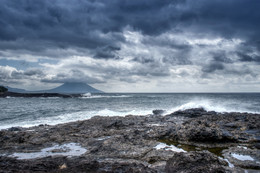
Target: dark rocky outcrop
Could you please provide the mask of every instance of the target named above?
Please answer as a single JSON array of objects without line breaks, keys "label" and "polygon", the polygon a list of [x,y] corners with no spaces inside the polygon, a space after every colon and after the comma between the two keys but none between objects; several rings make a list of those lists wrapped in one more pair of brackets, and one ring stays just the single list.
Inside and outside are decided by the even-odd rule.
[{"label": "dark rocky outcrop", "polygon": [[259,116],[258,114],[240,113],[224,113],[208,112],[202,109],[189,109],[191,110],[179,111],[172,114],[166,116],[165,118],[169,119],[174,116],[180,116],[186,117],[182,124],[176,126],[175,134],[166,138],[172,138],[172,140],[182,141],[186,143],[201,143],[205,145],[219,144],[223,145],[233,143],[249,143],[259,143],[260,129]]},{"label": "dark rocky outcrop", "polygon": [[157,109],[152,111],[154,115],[162,115],[164,112],[164,110]]},{"label": "dark rocky outcrop", "polygon": [[222,173],[229,172],[227,168],[224,166],[228,166],[226,162],[222,160],[219,159],[211,153],[204,151],[200,152],[196,152],[182,153],[184,152],[178,153],[174,153],[173,157],[167,161],[165,169],[166,172],[169,173],[181,172],[186,173],[202,173],[200,172],[209,173],[215,172]]},{"label": "dark rocky outcrop", "polygon": [[156,173],[155,170],[142,163],[137,162],[133,160],[112,159],[104,160],[102,159],[98,160],[94,160],[78,157],[80,158],[73,158],[73,159],[65,157],[57,157],[53,158],[51,157],[42,159],[38,159],[33,161],[29,160],[17,160],[12,158],[8,158],[0,157],[0,172],[44,172],[55,173],[59,172],[78,173],[111,173],[120,172],[125,173],[123,172],[136,173],[144,173],[142,172],[151,173]]},{"label": "dark rocky outcrop", "polygon": [[8,91],[8,89],[2,86],[0,86],[0,93],[3,93]]},{"label": "dark rocky outcrop", "polygon": [[[231,168],[227,169],[227,161],[219,160],[218,156],[228,152],[224,152],[214,147],[221,147],[225,148],[232,147],[244,146],[255,152],[243,151],[243,152],[255,158],[259,157],[254,153],[259,151],[260,121],[260,114],[236,113],[224,113],[208,112],[202,109],[191,109],[164,116],[159,115],[135,116],[130,115],[123,117],[113,117],[95,116],[88,120],[74,122],[52,126],[44,125],[28,128],[15,127],[0,131],[0,172],[34,172],[38,170],[40,172],[98,172],[162,172],[169,171],[169,169],[184,170],[189,168],[194,171],[203,170],[202,172],[210,170],[223,172],[233,171],[238,168],[244,169],[251,168],[258,169],[258,167],[249,167],[244,166],[240,163],[235,163],[229,155],[223,156],[235,165],[235,168]],[[30,153],[39,152],[43,149],[57,145],[69,144],[67,143],[75,143],[86,149],[86,152],[78,156],[66,157],[59,154],[27,160],[20,160],[13,158],[12,154],[17,153]],[[173,146],[181,148],[188,153],[176,153]],[[50,152],[53,153],[64,149],[55,149]],[[192,146],[192,151],[184,145]],[[214,155],[210,153],[215,154],[214,150],[218,150],[218,154]],[[162,143],[165,141],[172,141],[172,143]],[[205,152],[200,150],[207,150],[211,152]],[[252,162],[248,163],[252,166]],[[196,163],[201,162],[206,164]]]},{"label": "dark rocky outcrop", "polygon": [[176,117],[181,117],[194,118],[209,114],[215,114],[217,113],[213,111],[211,112],[207,112],[205,109],[201,108],[195,108],[193,109],[189,109],[182,111],[181,110],[174,112],[167,116]]}]

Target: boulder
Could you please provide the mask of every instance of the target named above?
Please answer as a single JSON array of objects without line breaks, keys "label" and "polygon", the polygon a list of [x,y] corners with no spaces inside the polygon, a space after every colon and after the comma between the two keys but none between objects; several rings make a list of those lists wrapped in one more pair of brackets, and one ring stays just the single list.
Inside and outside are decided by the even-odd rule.
[{"label": "boulder", "polygon": [[225,161],[219,159],[214,155],[206,151],[202,151],[200,152],[192,152],[186,153],[182,152],[178,153],[175,153],[172,158],[168,160],[166,164],[165,171],[168,173],[177,173],[175,172],[182,173],[202,173],[200,172],[207,173],[217,172],[221,173],[228,172],[230,171],[225,167],[228,165]]},{"label": "boulder", "polygon": [[164,112],[164,110],[157,109],[152,111],[154,115],[162,115]]}]

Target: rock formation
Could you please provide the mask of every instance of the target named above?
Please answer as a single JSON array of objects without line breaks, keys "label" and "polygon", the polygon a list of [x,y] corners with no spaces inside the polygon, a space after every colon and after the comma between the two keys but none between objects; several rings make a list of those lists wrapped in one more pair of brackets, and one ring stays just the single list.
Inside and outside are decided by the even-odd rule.
[{"label": "rock formation", "polygon": [[[259,171],[260,167],[259,149],[260,139],[260,114],[238,113],[226,113],[208,112],[202,109],[191,109],[189,110],[180,111],[164,116],[154,114],[143,116],[108,117],[100,116],[95,116],[88,120],[74,122],[52,126],[44,125],[28,128],[15,127],[0,131],[0,172],[85,172],[200,172],[237,172],[247,170]],[[29,159],[27,158],[30,153],[36,153],[38,157]],[[68,147],[72,143],[79,148]],[[244,161],[236,155],[243,155],[242,159],[250,159]]]}]

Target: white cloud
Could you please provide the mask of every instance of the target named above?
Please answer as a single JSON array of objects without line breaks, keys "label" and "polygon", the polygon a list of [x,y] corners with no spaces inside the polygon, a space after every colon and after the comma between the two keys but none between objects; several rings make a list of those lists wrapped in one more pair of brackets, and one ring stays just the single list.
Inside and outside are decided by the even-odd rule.
[{"label": "white cloud", "polygon": [[[15,56],[17,52],[0,52],[8,55],[8,59],[22,59],[29,62],[37,62],[40,67],[35,67],[40,72],[26,70],[20,71],[13,67],[7,66],[6,67],[0,66],[1,78],[6,83],[21,82],[25,87],[30,88],[28,84],[37,83],[35,86],[39,88],[49,88],[63,82],[70,81],[76,81],[85,82],[107,92],[190,92],[231,91],[233,87],[235,92],[240,90],[247,91],[253,90],[257,91],[257,86],[260,82],[260,75],[259,65],[251,62],[240,62],[236,52],[243,43],[242,39],[226,39],[219,36],[204,38],[194,33],[186,32],[180,34],[174,31],[169,31],[157,36],[151,36],[145,35],[126,26],[123,34],[125,41],[120,43],[120,49],[115,51],[118,58],[100,59],[95,58],[90,51],[85,51],[85,55],[78,49],[69,48],[63,49],[50,50],[49,55],[64,54],[63,58],[36,56],[21,52],[19,56]],[[240,83],[244,83],[240,88],[236,86]],[[51,61],[47,61],[52,58],[55,59],[55,63]],[[42,63],[43,58],[47,60]],[[254,53],[259,54],[256,50]],[[108,36],[105,33],[104,37]]]}]

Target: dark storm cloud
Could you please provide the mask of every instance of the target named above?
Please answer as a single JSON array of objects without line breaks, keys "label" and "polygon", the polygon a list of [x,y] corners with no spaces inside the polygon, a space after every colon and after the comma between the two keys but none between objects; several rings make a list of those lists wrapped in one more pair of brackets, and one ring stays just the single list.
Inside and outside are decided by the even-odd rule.
[{"label": "dark storm cloud", "polygon": [[[258,36],[257,38],[259,39],[259,33],[260,23],[258,22],[260,19],[260,11],[258,10],[260,6],[260,1],[256,0],[246,1],[248,0],[229,0],[224,2],[219,0],[208,1],[206,0],[201,0],[197,1],[190,1],[190,9],[196,13],[196,22],[192,23],[199,29],[195,31],[201,32],[205,31],[222,34],[222,35],[230,38],[233,36],[239,36],[237,37],[244,36],[244,37],[251,36]],[[252,37],[254,41],[256,38]]]},{"label": "dark storm cloud", "polygon": [[255,54],[251,55],[249,55],[245,53],[241,52],[237,52],[237,56],[238,55],[240,59],[239,60],[243,62],[255,62],[260,63],[260,56]]},{"label": "dark storm cloud", "polygon": [[175,55],[170,55],[166,57],[162,57],[164,58],[162,59],[164,63],[174,65],[190,65],[193,63],[188,59],[189,55],[186,53],[188,52],[181,52],[183,53],[179,53]]},{"label": "dark storm cloud", "polygon": [[[108,26],[100,19],[106,18],[104,12],[102,15],[102,7],[99,7],[99,4],[94,2],[77,0],[73,2],[68,0],[64,1],[53,1],[49,0],[45,1],[32,1],[28,0],[16,1],[11,1],[5,0],[1,2],[0,13],[0,38],[3,45],[0,49],[24,49],[32,51],[38,51],[39,49],[56,48],[80,47],[93,49],[109,45],[113,45],[122,38],[115,33],[113,33],[106,37],[101,37],[102,26]],[[102,16],[96,16],[100,12]],[[21,44],[14,44],[18,42]]]},{"label": "dark storm cloud", "polygon": [[[177,0],[173,1],[167,0],[163,1],[157,0],[133,0],[129,1],[125,0],[114,0],[108,1],[102,0],[98,1],[82,0],[47,0],[43,1],[37,0],[1,0],[0,13],[0,38],[2,42],[7,41],[15,41],[22,40],[28,42],[23,49],[29,49],[28,44],[37,40],[38,45],[45,44],[41,48],[50,46],[62,48],[73,47],[81,47],[93,49],[109,46],[113,46],[119,41],[124,41],[120,34],[125,26],[129,26],[136,30],[148,35],[157,35],[174,28],[179,28],[186,27],[197,32],[213,32],[227,37],[238,36],[242,36],[249,40],[255,38],[259,39],[260,22],[260,11],[258,10],[260,6],[260,1],[256,0],[246,1],[248,0],[230,0],[225,2],[217,0],[208,1],[204,0],[199,0],[195,2],[190,0],[185,1]],[[169,45],[179,49],[186,49],[186,45]],[[114,33],[107,38],[102,37],[101,34]],[[13,45],[9,45],[6,49],[18,48]],[[111,56],[103,55],[110,58]]]},{"label": "dark storm cloud", "polygon": [[221,51],[217,52],[213,52],[212,54],[214,63],[215,62],[222,63],[232,63],[233,61],[229,58],[227,56],[225,52],[226,51]]},{"label": "dark storm cloud", "polygon": [[145,57],[139,56],[141,57],[136,57],[131,60],[132,61],[142,63],[142,64],[155,63],[155,62],[154,58],[149,57]]},{"label": "dark storm cloud", "polygon": [[[189,65],[193,63],[187,58],[189,58],[189,54],[192,49],[192,47],[189,43],[185,42],[177,42],[179,41],[172,39],[167,38],[169,37],[158,37],[148,36],[150,37],[145,37],[142,41],[143,44],[145,45],[149,45],[155,47],[159,48],[158,49],[162,48],[166,48],[169,50],[171,50],[175,52],[173,53],[164,53],[162,50],[162,54],[164,54],[164,56],[162,59],[163,62],[168,64],[175,65]],[[155,60],[152,59],[154,58],[144,57],[135,57],[137,58],[132,59],[141,63],[150,63]],[[180,32],[175,32],[176,36],[178,34],[183,34]]]},{"label": "dark storm cloud", "polygon": [[[23,59],[25,55],[64,59],[70,58],[75,55],[90,57],[100,60],[111,60],[119,61],[125,58],[124,55],[131,60],[127,62],[134,64],[133,68],[106,67],[107,64],[98,64],[102,67],[87,67],[98,74],[106,73],[102,78],[93,77],[83,70],[73,70],[64,72],[59,72],[51,78],[46,77],[44,72],[33,70],[7,72],[0,77],[6,80],[37,77],[44,82],[49,82],[88,81],[88,83],[102,83],[106,79],[118,77],[122,81],[134,82],[138,79],[131,76],[146,77],[166,77],[171,75],[171,69],[177,65],[198,65],[203,75],[226,74],[238,75],[242,74],[253,74],[250,69],[237,73],[237,69],[228,69],[228,65],[237,63],[244,63],[259,64],[260,38],[260,0],[230,0],[226,1],[216,0],[103,0],[0,0],[0,57],[17,57]],[[218,37],[222,40],[242,40],[239,46],[233,49],[237,58],[233,58],[224,47],[199,41],[194,44],[190,42],[192,38],[205,38],[210,41]],[[131,42],[125,36],[126,30],[140,34],[141,40]],[[132,47],[133,52],[126,52],[127,46]],[[218,46],[220,47],[212,53],[211,49]],[[168,38],[168,33],[172,34],[172,38]],[[75,69],[75,65],[69,68]],[[181,37],[175,39],[176,35]],[[140,50],[148,48],[144,51]]]},{"label": "dark storm cloud", "polygon": [[202,68],[202,71],[207,73],[211,73],[216,71],[217,70],[223,70],[224,69],[224,65],[221,63],[215,62],[211,62],[210,64]]},{"label": "dark storm cloud", "polygon": [[[212,56],[212,60],[207,64],[202,67],[202,72],[207,74],[208,73],[213,73],[217,71],[220,71],[225,69],[225,64],[228,64],[234,62],[229,58],[227,57],[225,51],[221,51],[217,52],[212,52],[211,54]],[[204,73],[203,75],[205,75]]]},{"label": "dark storm cloud", "polygon": [[115,52],[120,50],[120,47],[106,46],[107,47],[98,48],[95,50],[96,52],[94,56],[96,58],[107,59],[114,58],[116,57]]}]

